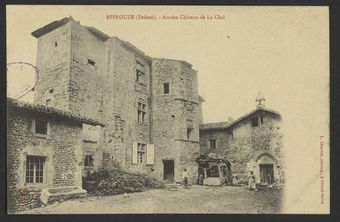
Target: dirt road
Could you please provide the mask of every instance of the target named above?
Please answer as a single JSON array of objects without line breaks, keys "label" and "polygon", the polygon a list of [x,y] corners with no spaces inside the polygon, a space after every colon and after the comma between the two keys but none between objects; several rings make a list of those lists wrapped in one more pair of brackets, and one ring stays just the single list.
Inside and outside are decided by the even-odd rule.
[{"label": "dirt road", "polygon": [[231,213],[279,213],[281,198],[281,191],[266,190],[250,191],[245,187],[220,187],[194,186],[190,189],[185,189],[181,188],[176,191],[172,191],[167,189],[150,190],[145,192],[137,193],[131,193],[127,195],[105,196],[101,197],[95,196],[89,196],[85,198],[65,201],[60,203],[54,203],[40,208],[36,208],[22,213],[27,214],[99,214],[103,213],[108,214],[143,213],[218,213],[226,214]]}]

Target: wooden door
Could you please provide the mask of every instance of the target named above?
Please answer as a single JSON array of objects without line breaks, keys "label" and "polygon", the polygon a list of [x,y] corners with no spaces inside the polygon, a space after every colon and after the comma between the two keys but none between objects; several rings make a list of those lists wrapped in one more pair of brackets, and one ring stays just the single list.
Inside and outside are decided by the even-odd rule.
[{"label": "wooden door", "polygon": [[274,179],[273,164],[260,164],[260,176],[261,184],[266,184],[268,185],[273,183]]},{"label": "wooden door", "polygon": [[171,182],[175,181],[174,180],[174,160],[163,160],[164,174],[164,180]]}]

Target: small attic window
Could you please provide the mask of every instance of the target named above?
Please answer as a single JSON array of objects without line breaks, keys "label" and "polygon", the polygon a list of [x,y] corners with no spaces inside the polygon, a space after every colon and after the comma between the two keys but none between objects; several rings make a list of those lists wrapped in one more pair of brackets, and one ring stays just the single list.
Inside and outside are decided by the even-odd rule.
[{"label": "small attic window", "polygon": [[163,88],[164,94],[169,94],[170,89],[169,88],[169,83],[163,83]]},{"label": "small attic window", "polygon": [[57,47],[58,46],[58,42],[56,41],[55,40],[54,46]]},{"label": "small attic window", "polygon": [[91,66],[95,66],[95,61],[94,61],[90,59],[88,59],[88,64],[93,65]]}]

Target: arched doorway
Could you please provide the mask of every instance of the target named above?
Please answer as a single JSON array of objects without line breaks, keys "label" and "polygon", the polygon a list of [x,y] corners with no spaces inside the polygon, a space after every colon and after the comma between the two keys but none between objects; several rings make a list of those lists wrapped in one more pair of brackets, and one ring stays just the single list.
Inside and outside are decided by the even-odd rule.
[{"label": "arched doorway", "polygon": [[258,169],[258,183],[266,185],[270,185],[270,184],[274,183],[274,181],[278,179],[279,175],[277,171],[277,161],[271,154],[267,153],[263,153],[259,155],[256,160],[256,164]]}]

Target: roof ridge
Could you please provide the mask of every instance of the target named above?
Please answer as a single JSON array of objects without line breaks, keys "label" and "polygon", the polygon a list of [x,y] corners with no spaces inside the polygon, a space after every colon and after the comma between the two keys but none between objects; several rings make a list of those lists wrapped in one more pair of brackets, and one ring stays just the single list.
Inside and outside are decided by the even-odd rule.
[{"label": "roof ridge", "polygon": [[282,115],[280,113],[274,110],[268,108],[262,107],[257,107],[257,108],[241,116],[235,120],[231,122],[223,122],[208,123],[200,124],[200,126],[207,126],[207,124],[218,124],[220,123],[222,125],[222,123],[227,123],[227,125],[222,127],[222,126],[218,126],[207,128],[202,127],[201,129],[217,129],[221,128],[222,129],[226,129],[230,127],[243,119],[247,117],[260,110],[262,110],[273,113],[278,115]]},{"label": "roof ridge", "polygon": [[28,109],[40,112],[48,113],[48,114],[61,116],[67,118],[68,118],[85,123],[98,125],[105,126],[105,124],[100,122],[100,121],[95,119],[83,116],[78,113],[70,112],[71,111],[66,111],[52,107],[50,107],[40,104],[33,103],[25,101],[19,100],[9,97],[7,97],[7,103],[9,103],[19,108]]}]

